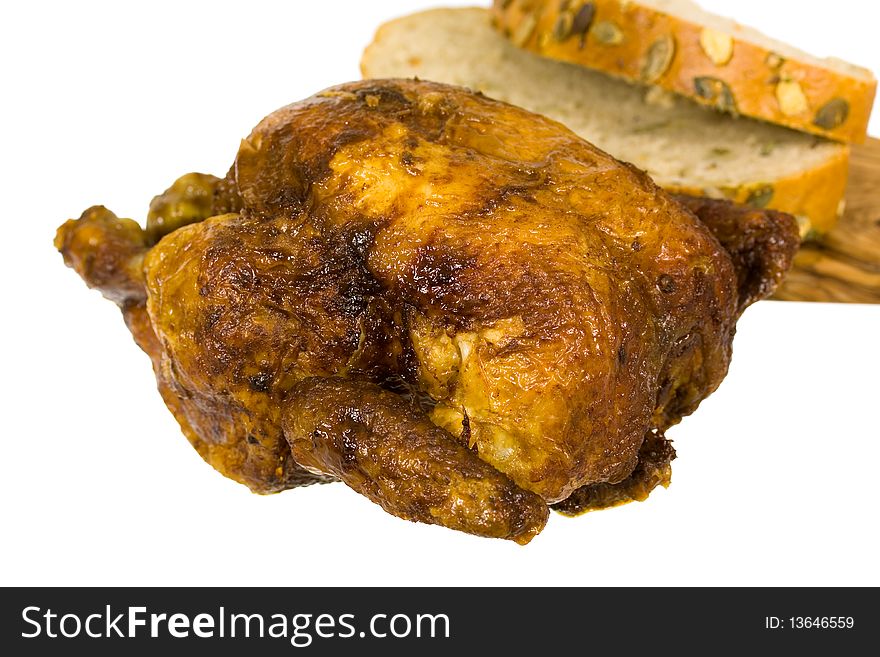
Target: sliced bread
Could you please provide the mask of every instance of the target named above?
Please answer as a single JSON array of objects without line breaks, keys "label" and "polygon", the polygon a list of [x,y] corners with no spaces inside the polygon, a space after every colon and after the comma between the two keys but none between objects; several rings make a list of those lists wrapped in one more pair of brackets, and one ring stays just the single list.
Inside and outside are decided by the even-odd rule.
[{"label": "sliced bread", "polygon": [[795,129],[851,143],[864,142],[877,84],[872,72],[835,59],[821,59],[774,40],[757,31],[705,11],[688,0],[495,0],[493,11],[496,26],[517,45],[548,57],[582,65],[629,80],[649,83],[725,111],[765,120]]},{"label": "sliced bread", "polygon": [[671,191],[730,199],[785,211],[798,216],[804,237],[829,231],[842,211],[849,155],[848,146],[761,122],[734,118],[656,89],[647,93],[644,89],[579,66],[548,60],[514,46],[491,27],[489,12],[483,9],[438,9],[403,17],[382,25],[363,55],[361,66],[364,77],[415,77],[465,86],[557,120],[603,150],[648,172],[658,184]]}]

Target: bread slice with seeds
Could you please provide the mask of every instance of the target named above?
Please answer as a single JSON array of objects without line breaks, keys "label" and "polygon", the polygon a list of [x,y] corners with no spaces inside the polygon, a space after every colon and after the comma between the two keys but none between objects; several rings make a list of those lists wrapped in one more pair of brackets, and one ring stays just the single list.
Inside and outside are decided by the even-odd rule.
[{"label": "bread slice with seeds", "polygon": [[788,212],[799,217],[803,236],[814,236],[830,230],[842,212],[849,153],[848,146],[757,121],[733,118],[657,89],[647,90],[579,66],[543,58],[514,46],[491,27],[489,12],[483,9],[438,9],[401,18],[382,25],[363,55],[361,66],[364,77],[415,77],[465,86],[557,120],[603,150],[648,172],[657,183],[670,191],[725,198]]},{"label": "bread slice with seeds", "polygon": [[495,0],[493,11],[496,26],[517,45],[548,57],[582,65],[629,80],[649,83],[722,110],[764,120],[814,134],[851,143],[864,142],[877,84],[872,72],[839,60],[818,58],[774,40],[753,29],[705,11],[689,0]]}]

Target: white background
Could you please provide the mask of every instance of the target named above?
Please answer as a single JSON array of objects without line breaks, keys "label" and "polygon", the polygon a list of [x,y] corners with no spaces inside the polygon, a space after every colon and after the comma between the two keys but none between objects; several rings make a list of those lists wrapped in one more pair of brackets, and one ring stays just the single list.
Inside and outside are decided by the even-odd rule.
[{"label": "white background", "polygon": [[[431,2],[251,2],[3,3],[0,20],[3,235],[2,256],[2,450],[0,454],[0,584],[223,585],[452,584],[707,585],[880,585],[878,546],[880,307],[763,303],[749,310],[741,323],[731,373],[716,395],[670,433],[679,453],[671,489],[658,491],[646,502],[570,520],[554,514],[546,530],[526,548],[397,520],[338,483],[261,498],[216,473],[190,448],[157,394],[148,360],[133,343],[116,308],[65,268],[51,244],[56,225],[98,202],[122,215],[143,219],[150,198],[187,170],[225,174],[241,138],[265,113],[328,86],[359,77],[358,57],[380,22]],[[800,1],[704,0],[705,5],[821,55],[834,54],[880,71],[876,9],[866,0]],[[880,135],[876,114],[871,131]]]}]

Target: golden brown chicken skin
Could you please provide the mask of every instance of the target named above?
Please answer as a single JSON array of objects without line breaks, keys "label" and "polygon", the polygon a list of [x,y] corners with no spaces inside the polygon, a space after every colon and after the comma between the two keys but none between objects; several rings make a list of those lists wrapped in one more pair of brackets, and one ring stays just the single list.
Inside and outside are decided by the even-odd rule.
[{"label": "golden brown chicken skin", "polygon": [[98,206],[60,227],[55,244],[84,279],[120,305],[137,342],[151,356],[162,396],[197,450],[217,470],[263,494],[337,478],[399,517],[526,543],[544,527],[550,503],[569,514],[643,498],[658,484],[667,485],[673,451],[661,434],[714,390],[727,372],[736,320],[746,305],[773,292],[798,245],[792,217],[697,199],[672,199],[639,171],[610,157],[551,120],[455,87],[420,81],[370,80],[338,86],[272,113],[245,139],[226,179],[190,173],[152,203],[146,231]]}]

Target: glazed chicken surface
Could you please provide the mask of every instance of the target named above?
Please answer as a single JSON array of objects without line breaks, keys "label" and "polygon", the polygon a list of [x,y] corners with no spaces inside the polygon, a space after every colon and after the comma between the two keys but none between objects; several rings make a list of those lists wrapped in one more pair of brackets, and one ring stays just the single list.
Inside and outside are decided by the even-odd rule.
[{"label": "glazed chicken surface", "polygon": [[748,304],[771,293],[787,269],[798,242],[795,221],[787,215],[703,199],[670,197],[633,167],[617,161],[551,120],[459,88],[421,81],[371,80],[338,86],[270,114],[246,137],[226,178],[188,173],[151,204],[146,229],[97,205],[60,227],[55,242],[69,266],[120,306],[136,341],[151,358],[161,394],[191,443],[211,466],[259,494],[338,479],[399,517],[526,543],[543,528],[551,505],[569,515],[644,498],[657,484],[668,485],[674,452],[662,433],[714,391],[727,372],[736,320]]}]

